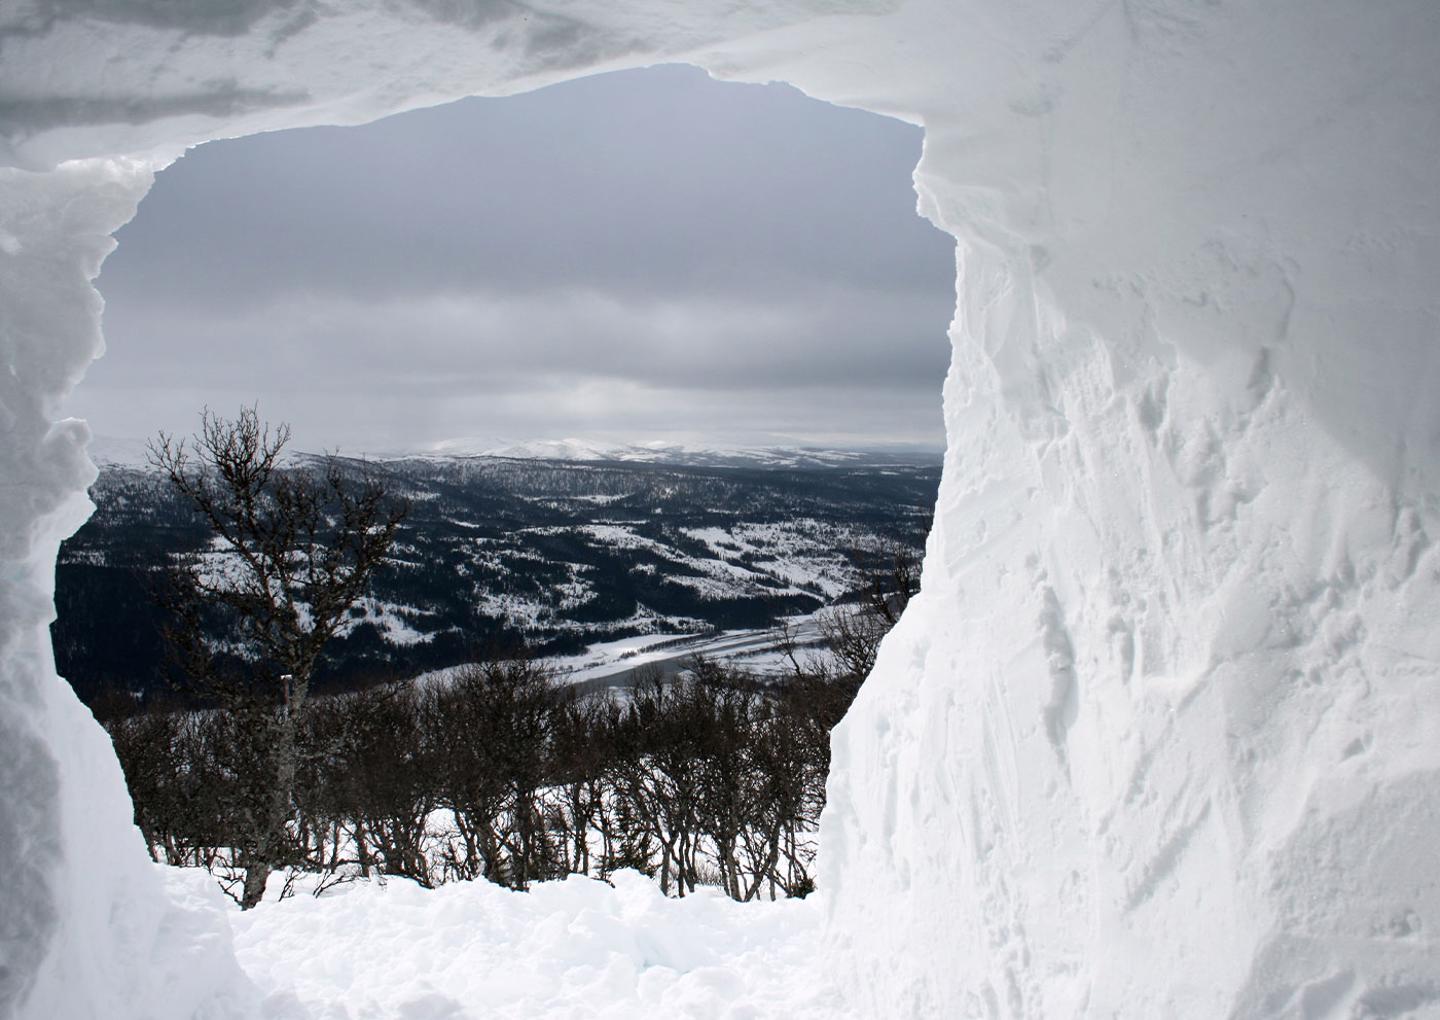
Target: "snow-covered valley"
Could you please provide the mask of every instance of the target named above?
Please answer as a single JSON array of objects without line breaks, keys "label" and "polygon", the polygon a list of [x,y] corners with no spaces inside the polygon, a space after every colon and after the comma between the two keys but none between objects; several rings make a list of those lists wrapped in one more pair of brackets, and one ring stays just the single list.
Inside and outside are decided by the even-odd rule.
[{"label": "snow-covered valley", "polygon": [[[588,679],[612,671],[604,649],[631,637],[646,646],[692,634],[698,640],[671,652],[669,658],[761,643],[772,623],[787,614],[811,614],[845,595],[898,552],[918,560],[929,525],[939,467],[924,457],[866,463],[836,453],[841,465],[772,463],[704,464],[575,462],[492,457],[395,459],[353,469],[378,471],[392,494],[411,506],[392,553],[332,647],[320,678],[331,687],[353,686],[387,676],[409,676],[466,662],[488,649],[525,647],[533,654],[574,658]],[[208,534],[151,470],[111,463],[91,490],[97,513],[63,548],[57,570],[56,656],[62,672],[88,700],[104,692],[152,693],[162,689],[164,615],[156,604],[158,575],[180,554],[208,551]]]}]

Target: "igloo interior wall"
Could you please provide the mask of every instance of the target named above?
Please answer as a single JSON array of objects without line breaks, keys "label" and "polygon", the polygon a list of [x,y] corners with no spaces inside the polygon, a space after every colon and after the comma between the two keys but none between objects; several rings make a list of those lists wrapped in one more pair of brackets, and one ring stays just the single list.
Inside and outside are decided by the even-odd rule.
[{"label": "igloo interior wall", "polygon": [[248,4],[203,7],[120,1],[12,5],[0,23],[0,347],[9,371],[1,374],[0,697],[0,1011],[35,1017],[242,1015],[246,994],[220,927],[197,894],[162,887],[131,826],[120,774],[102,734],[55,675],[47,635],[56,545],[86,514],[85,426],[54,420],[61,398],[100,349],[100,302],[89,281],[161,165],[205,139],[309,123],[353,123],[467,94],[503,94],[602,69],[684,60],[737,80],[788,80],[817,97],[906,118],[927,131],[916,183],[922,213],[959,239],[958,302],[945,398],[949,451],[919,599],[886,643],[877,671],[836,737],[821,869],[830,905],[827,964],[862,1016],[1384,1016],[1432,1008],[1440,995],[1440,895],[1432,851],[1440,836],[1439,631],[1437,328],[1440,318],[1440,10],[1425,0],[1279,0],[1275,3],[813,0],[758,4],[643,2]]}]

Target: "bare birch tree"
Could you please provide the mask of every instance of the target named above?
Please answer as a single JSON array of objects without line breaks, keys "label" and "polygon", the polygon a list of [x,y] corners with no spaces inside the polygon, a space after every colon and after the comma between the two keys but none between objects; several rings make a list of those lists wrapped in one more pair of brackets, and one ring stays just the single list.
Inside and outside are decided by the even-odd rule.
[{"label": "bare birch tree", "polygon": [[390,550],[407,506],[392,499],[372,470],[348,471],[338,457],[326,456],[311,464],[288,466],[281,463],[290,428],[262,423],[254,406],[230,420],[203,411],[200,432],[186,440],[162,433],[149,446],[149,459],[204,520],[213,535],[212,549],[189,559],[176,574],[175,619],[167,636],[184,673],[230,716],[236,731],[234,823],[238,866],[245,870],[241,905],[248,909],[261,901],[269,873],[288,862],[297,766],[297,732],[313,673],[325,646],[338,633],[348,612],[365,594],[371,575]]}]

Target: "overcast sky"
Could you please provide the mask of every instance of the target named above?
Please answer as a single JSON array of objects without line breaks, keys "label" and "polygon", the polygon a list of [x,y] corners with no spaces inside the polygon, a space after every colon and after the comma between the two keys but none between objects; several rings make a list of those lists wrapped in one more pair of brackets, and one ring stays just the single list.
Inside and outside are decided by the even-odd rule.
[{"label": "overcast sky", "polygon": [[473,436],[478,442],[573,437],[615,441],[678,440],[728,444],[942,445],[940,398],[953,296],[953,243],[916,216],[909,174],[919,155],[920,131],[899,122],[814,102],[789,87],[719,84],[695,69],[669,67],[599,76],[510,99],[469,100],[360,127],[289,131],[202,146],[162,173],[99,278],[109,354],[94,366],[69,407],[103,436],[146,437],[160,428],[190,432],[202,405],[227,413],[257,400],[263,417],[292,422],[299,448],[391,453]]}]

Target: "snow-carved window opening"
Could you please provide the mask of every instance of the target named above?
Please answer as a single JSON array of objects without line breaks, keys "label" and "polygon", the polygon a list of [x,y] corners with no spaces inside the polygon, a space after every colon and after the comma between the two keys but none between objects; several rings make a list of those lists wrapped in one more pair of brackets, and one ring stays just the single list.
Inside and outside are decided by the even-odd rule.
[{"label": "snow-carved window opening", "polygon": [[[944,366],[944,327],[952,306],[951,241],[915,217],[909,171],[920,150],[917,130],[791,96],[784,98],[839,123],[776,152],[795,115],[788,111],[775,121],[728,124],[709,146],[725,145],[732,160],[774,158],[782,170],[772,188],[677,170],[674,158],[643,175],[636,188],[655,187],[657,178],[688,180],[686,195],[651,194],[662,229],[637,220],[646,210],[608,210],[594,193],[557,212],[538,197],[503,196],[481,224],[460,215],[443,224],[454,236],[441,239],[413,220],[409,247],[390,261],[375,255],[423,196],[387,209],[374,191],[376,171],[360,184],[329,180],[336,166],[354,168],[355,149],[367,150],[392,172],[433,151],[387,139],[359,139],[347,150],[341,139],[366,129],[320,129],[314,146],[268,164],[264,148],[284,149],[281,135],[211,144],[163,172],[99,278],[110,356],[93,368],[71,404],[103,436],[93,449],[99,460],[139,461],[144,436],[159,428],[188,431],[201,404],[220,410],[258,399],[267,416],[312,423],[365,410],[362,424],[378,425],[384,399],[364,388],[377,378],[399,386],[408,371],[424,372],[416,387],[444,386],[451,374],[493,372],[507,340],[557,305],[576,304],[568,319],[541,323],[555,345],[599,319],[609,333],[586,342],[640,368],[647,354],[670,359],[681,373],[687,344],[700,348],[698,373],[732,377],[742,397],[747,381],[764,380],[767,395],[740,401],[731,418],[792,434],[805,426],[804,412],[848,407],[853,423],[832,417],[819,424],[834,445],[932,445],[939,432],[938,389]],[[486,263],[466,270],[491,288],[472,302],[454,271],[416,298],[392,275],[397,267],[444,276],[440,256]],[[509,205],[522,210],[496,232],[516,246],[530,214],[541,215],[539,251],[486,251],[475,260],[475,229],[495,229],[493,214]],[[545,292],[554,280],[516,281],[515,264],[579,262],[580,284],[554,299]],[[599,253],[576,251],[575,209],[589,201],[614,228],[587,241],[622,241]],[[811,195],[803,218],[786,228],[784,212],[807,176],[829,181]],[[859,161],[889,172],[884,202],[874,196],[879,170],[846,181],[844,166]],[[348,443],[312,427],[315,443],[368,451],[384,429]],[[691,86],[699,72],[668,70],[654,87]],[[888,213],[922,234],[919,245],[881,222]],[[675,396],[645,427],[695,406]],[[465,345],[491,341],[479,366],[467,369]],[[799,408],[788,421],[752,421],[761,410]],[[733,420],[722,427],[721,445],[747,442]],[[425,329],[450,331],[432,351],[422,350]],[[774,228],[741,250],[746,224]],[[738,133],[765,136],[746,153],[729,137]],[[304,191],[321,176],[342,198]],[[819,401],[806,394],[833,384],[849,391]],[[686,421],[692,443],[717,422]],[[406,448],[404,433],[378,447],[383,453]],[[511,426],[493,431],[523,437],[537,430]],[[319,284],[298,269],[320,264]],[[419,308],[418,323],[404,320],[411,302]],[[480,138],[504,152],[509,141]],[[305,346],[322,354],[307,365]],[[429,197],[435,186],[409,185]],[[93,397],[109,385],[108,404]],[[209,160],[209,176],[191,169]],[[781,442],[764,435],[748,445]]]},{"label": "snow-carved window opening", "polygon": [[[685,455],[688,447],[847,446],[937,448],[944,326],[952,306],[951,239],[916,216],[910,176],[920,132],[896,121],[809,100],[788,87],[720,84],[693,67],[672,66],[594,78],[519,97],[466,101],[357,127],[304,129],[210,143],[161,172],[98,279],[111,355],[94,364],[70,404],[100,434],[91,451],[98,461],[143,467],[148,436],[192,432],[201,406],[223,415],[258,402],[263,418],[293,425],[292,448],[372,455],[497,453],[582,459],[613,456],[605,437],[654,441],[621,457]],[[72,656],[78,617],[66,615],[60,666],[87,697],[117,682],[123,662],[95,675],[95,651]],[[492,613],[512,627],[564,607],[509,595]],[[137,587],[109,629],[154,626],[153,612]],[[405,613],[378,613],[376,635],[414,635]],[[60,572],[61,605],[73,606],[71,560]]]},{"label": "snow-carved window opening", "polygon": [[1374,1015],[1433,1008],[1440,901],[1427,871],[1437,837],[1436,575],[1434,321],[1440,84],[1434,77],[1437,23],[1430,5],[1266,5],[772,3],[299,6],[261,1],[234,17],[151,3],[30,5],[1,16],[0,310],[3,542],[0,546],[0,864],[5,880],[0,1012],[24,995],[26,1016],[188,1017],[245,999],[227,944],[191,891],[163,892],[130,831],[122,786],[104,738],[54,675],[47,635],[55,548],[85,517],[85,429],[60,419],[62,397],[97,351],[99,302],[89,282],[159,166],[196,142],[325,121],[363,122],[415,103],[514,91],[612,67],[686,58],[746,81],[791,80],[815,95],[926,124],[917,185],[926,215],[961,239],[961,284],[945,398],[949,451],[923,593],[885,649],[864,701],[835,735],[837,764],[826,822],[827,970],[860,1015],[1204,1016],[1331,1012]]},{"label": "snow-carved window opening", "polygon": [[[570,83],[521,97],[470,100],[351,128],[300,129],[207,144],[161,172],[98,279],[111,355],[94,364],[69,404],[101,437],[90,447],[96,460],[143,465],[146,439],[159,429],[188,435],[202,406],[223,414],[258,402],[264,419],[290,422],[298,436],[290,448],[376,454],[495,452],[583,459],[610,455],[606,437],[654,444],[622,455],[663,457],[665,448],[795,445],[939,448],[945,324],[952,308],[951,240],[915,215],[910,172],[920,150],[918,130],[893,120],[808,100],[790,87],[716,83],[696,68],[673,65]],[[523,598],[503,611],[519,623],[547,608]],[[62,654],[61,668],[89,692],[84,668]],[[381,614],[387,632],[410,633],[403,618]],[[139,617],[150,612],[139,597],[127,600]]]}]

